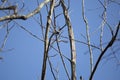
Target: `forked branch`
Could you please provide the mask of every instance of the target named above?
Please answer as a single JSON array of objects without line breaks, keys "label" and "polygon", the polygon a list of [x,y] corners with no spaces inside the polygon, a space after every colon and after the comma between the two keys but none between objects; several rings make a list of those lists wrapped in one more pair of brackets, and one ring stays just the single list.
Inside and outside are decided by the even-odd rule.
[{"label": "forked branch", "polygon": [[[51,1],[49,0],[43,0],[45,1],[40,4],[39,5],[37,8],[30,13],[29,13],[26,15],[19,15],[17,14],[9,15],[1,17],[0,18],[0,22],[3,21],[7,20],[20,19],[25,20],[31,17],[36,14],[41,10],[43,6],[49,2]],[[1,7],[1,11],[3,9],[10,9],[17,10],[15,6],[10,6],[12,7],[2,8]],[[15,13],[17,13],[16,11]]]},{"label": "forked branch", "polygon": [[104,49],[99,56],[95,65],[93,69],[93,71],[90,76],[89,80],[92,80],[93,77],[100,62],[102,58],[105,53],[114,43],[118,34],[120,27],[120,21],[117,26],[117,27],[116,31],[114,35],[111,39],[107,45]]},{"label": "forked branch", "polygon": [[53,10],[54,8],[55,2],[54,1],[56,0],[52,0],[50,4],[50,9],[48,14],[46,28],[45,35],[44,48],[44,53],[43,62],[42,69],[41,80],[45,80],[46,70],[47,60],[49,48],[50,45],[49,44],[48,37],[51,23]]}]

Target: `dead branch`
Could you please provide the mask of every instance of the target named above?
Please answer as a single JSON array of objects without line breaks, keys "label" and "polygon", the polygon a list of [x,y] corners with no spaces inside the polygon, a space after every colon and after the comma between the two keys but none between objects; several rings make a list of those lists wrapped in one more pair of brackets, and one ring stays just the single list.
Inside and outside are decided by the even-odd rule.
[{"label": "dead branch", "polygon": [[56,41],[58,49],[58,52],[60,55],[64,68],[68,78],[70,80],[69,74],[65,64],[61,50],[59,44],[57,36],[56,37]]},{"label": "dead branch", "polygon": [[57,80],[57,77],[56,79],[52,66],[53,68],[51,61],[50,62],[50,57],[48,57],[48,61],[50,66],[50,69],[54,78],[54,80]]},{"label": "dead branch", "polygon": [[[7,15],[7,16],[0,17],[0,23],[1,21],[5,21],[5,20],[22,19],[22,20],[25,20],[31,17],[36,14],[42,9],[43,6],[49,2],[50,2],[50,0],[44,0],[44,2],[42,2],[41,4],[39,4],[39,6],[34,10],[26,15],[19,15],[18,14],[16,15],[16,14],[13,14],[13,15]],[[6,9],[9,9],[10,8],[10,9],[18,10],[16,8],[14,8],[14,6],[12,6],[12,8],[10,6],[6,8]],[[16,11],[15,13],[17,13]],[[5,9],[5,8],[4,8]]]},{"label": "dead branch", "polygon": [[6,34],[4,38],[3,42],[0,48],[1,52],[2,51],[5,45],[9,35],[10,31],[14,26],[14,25],[9,28],[8,25],[10,22],[11,21],[7,21],[6,25],[7,24],[6,30]]},{"label": "dead branch", "polygon": [[90,55],[90,73],[92,73],[93,67],[93,57],[92,50],[90,44],[91,44],[90,41],[89,28],[87,18],[86,19],[84,8],[85,8],[84,5],[84,0],[82,0],[82,15],[84,22],[86,26],[86,34],[88,47]]},{"label": "dead branch", "polygon": [[117,26],[117,27],[116,31],[114,35],[111,39],[107,45],[101,53],[98,58],[96,63],[90,76],[89,80],[92,80],[93,77],[100,62],[102,58],[105,53],[114,43],[118,34],[120,27],[120,21]]},{"label": "dead branch", "polygon": [[65,5],[64,0],[59,1],[61,2],[61,6],[62,6],[65,19],[66,23],[68,27],[68,31],[70,44],[71,56],[71,78],[72,80],[76,80],[76,50],[75,46],[74,35],[71,23],[70,18],[68,14],[68,10]]},{"label": "dead branch", "polygon": [[104,30],[103,32],[104,28],[104,26],[106,22],[106,13],[107,5],[106,0],[104,1],[104,5],[100,0],[98,0],[101,5],[102,5],[104,10],[102,14],[102,19],[103,19],[101,23],[100,28],[101,33],[100,34],[100,47],[102,52],[103,50],[103,44],[102,46],[103,41],[102,40]]},{"label": "dead branch", "polygon": [[17,6],[15,5],[11,5],[13,6],[4,7],[0,7],[0,10],[14,10],[14,12],[17,8]]},{"label": "dead branch", "polygon": [[48,43],[49,45],[48,40],[48,36],[50,28],[51,20],[54,7],[55,3],[54,1],[56,0],[52,0],[50,6],[49,14],[48,14],[46,27],[45,36],[44,48],[44,52],[43,63],[42,69],[41,80],[45,80],[46,70],[47,60],[49,48],[49,47]]}]

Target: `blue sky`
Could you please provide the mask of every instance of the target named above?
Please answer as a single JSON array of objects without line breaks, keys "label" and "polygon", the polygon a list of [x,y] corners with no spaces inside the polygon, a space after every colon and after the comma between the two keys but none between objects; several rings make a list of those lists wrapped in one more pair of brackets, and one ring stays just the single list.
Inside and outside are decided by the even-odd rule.
[{"label": "blue sky", "polygon": [[[4,59],[0,61],[0,80],[40,80],[43,56],[44,44],[43,42],[33,37],[26,32],[17,25],[15,25],[15,26],[10,32],[8,39],[4,48],[5,51],[1,52],[0,51],[0,56],[4,57],[2,58]],[[88,22],[90,29],[91,42],[96,45],[99,45],[99,36],[100,31],[98,28],[100,25],[102,20],[100,17],[102,13],[103,9],[99,2],[96,0],[91,1],[89,0],[85,0],[85,13],[88,20]],[[86,31],[85,29],[85,25],[83,21],[82,16],[81,0],[71,0],[71,4],[70,11],[69,15],[70,15],[73,28],[75,36],[75,39],[78,40],[86,42],[85,38],[80,35],[85,35]],[[119,80],[120,78],[119,73],[120,75],[120,68],[117,64],[116,60],[114,58],[112,59],[106,58],[101,61],[99,66],[94,76],[94,80],[100,80],[98,79],[105,80]],[[79,80],[79,76],[82,75],[84,78],[84,80],[88,80],[90,73],[89,66],[89,53],[85,53],[88,51],[88,47],[86,45],[76,42],[77,62],[76,71],[77,69],[77,80]],[[114,27],[111,28],[115,29],[114,28],[117,24],[120,19],[120,5],[114,4],[116,3],[112,3],[108,5],[107,14],[107,20],[110,25]],[[21,20],[16,20],[16,22],[23,26],[34,34],[41,38],[42,40],[41,28],[37,22],[32,18],[29,19],[25,21]],[[60,58],[58,54],[56,57],[50,58],[53,63],[55,68],[58,68],[59,74],[58,72],[59,77],[58,75],[59,80],[67,80],[67,78],[64,70],[62,64],[62,63]],[[25,7],[21,13],[21,14],[25,14],[33,10],[37,7],[37,2],[34,0],[28,0],[30,1],[25,0],[24,3],[25,3]],[[70,54],[69,44],[67,43],[60,43],[61,49],[64,55],[65,55],[70,58]],[[105,26],[105,29],[103,38],[103,42],[108,42],[111,37],[109,33],[109,30],[107,26]],[[46,80],[53,80],[53,78],[51,74],[49,65],[48,64],[47,69]],[[43,24],[45,27],[46,23],[46,13],[45,8],[46,10],[45,6],[41,11],[42,15],[43,13]],[[5,34],[5,28],[1,29],[0,30],[0,46],[2,42]],[[101,52],[97,50],[93,50],[94,56],[94,64],[100,53]],[[57,20],[58,24],[56,25],[61,26],[65,23],[63,22],[63,18],[60,18]],[[67,63],[68,70],[70,73],[70,63],[65,59],[66,65]],[[21,1],[17,0],[10,0],[10,2],[16,4],[17,2],[21,3]],[[54,50],[50,50],[49,55],[52,55],[56,53]],[[65,31],[64,30],[62,35],[67,36],[67,32]],[[119,60],[120,55],[120,51],[118,51],[117,56]],[[36,19],[40,18],[38,16],[40,15],[35,15]],[[106,55],[110,53],[110,49],[109,49],[106,54]],[[0,16],[4,14],[0,10]],[[11,51],[6,51],[9,49],[14,49]],[[12,26],[13,23],[10,23],[9,26]],[[115,45],[119,44],[120,42],[117,42]],[[22,5],[18,4],[19,8]],[[62,10],[58,9],[57,9],[58,12]],[[41,3],[44,0],[40,0]],[[64,39],[62,39],[68,41],[70,40]],[[1,26],[2,22],[0,22]],[[67,28],[64,29],[67,30]]]}]

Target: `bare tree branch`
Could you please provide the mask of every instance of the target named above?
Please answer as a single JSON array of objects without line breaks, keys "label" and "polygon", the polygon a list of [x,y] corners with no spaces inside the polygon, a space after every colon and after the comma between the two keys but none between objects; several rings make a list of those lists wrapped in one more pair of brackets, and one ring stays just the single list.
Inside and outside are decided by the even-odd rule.
[{"label": "bare tree branch", "polygon": [[68,79],[70,80],[69,74],[64,61],[61,50],[60,51],[60,46],[59,45],[57,35],[56,38],[57,40],[56,41],[58,49],[62,62],[67,75]]},{"label": "bare tree branch", "polygon": [[48,60],[50,67],[51,71],[54,78],[54,80],[58,80],[57,79],[55,76],[52,66],[52,64],[49,57],[48,56]]},{"label": "bare tree branch", "polygon": [[120,21],[117,26],[116,32],[115,33],[113,37],[112,37],[110,41],[104,49],[99,56],[95,65],[93,69],[93,71],[90,76],[89,80],[92,80],[93,77],[100,62],[102,58],[105,53],[114,43],[118,34],[120,27]]},{"label": "bare tree branch", "polygon": [[8,24],[9,24],[10,21],[7,21],[6,25],[7,24],[6,30],[6,34],[4,38],[3,42],[0,48],[0,50],[1,52],[4,47],[8,38],[8,36],[10,32],[10,31],[14,26],[13,24],[13,26],[9,28]]},{"label": "bare tree branch", "polygon": [[101,28],[100,39],[100,47],[102,52],[103,50],[103,44],[102,46],[103,41],[102,40],[104,30],[103,32],[104,28],[104,26],[106,22],[106,11],[107,5],[106,0],[104,0],[104,4],[99,0],[98,0],[103,7],[104,9],[102,16],[102,20],[103,19],[101,23],[101,27],[100,30]]},{"label": "bare tree branch", "polygon": [[70,18],[68,14],[68,11],[65,5],[64,0],[61,0],[61,5],[63,9],[65,20],[68,27],[68,31],[70,43],[70,46],[71,50],[70,48],[71,52],[71,78],[72,80],[76,80],[76,50],[75,46],[74,35],[71,23]]},{"label": "bare tree branch", "polygon": [[44,52],[43,63],[42,69],[41,80],[45,80],[46,70],[47,60],[49,47],[48,43],[49,45],[48,40],[48,36],[51,22],[52,15],[55,3],[54,1],[56,0],[52,0],[50,6],[49,14],[48,14],[46,27],[45,36],[44,48]]},{"label": "bare tree branch", "polygon": [[82,0],[82,14],[84,22],[86,26],[86,33],[88,46],[89,51],[90,55],[90,73],[92,73],[93,67],[93,57],[92,50],[90,44],[91,44],[90,41],[89,29],[88,22],[85,16],[85,14],[84,7],[85,9],[84,4],[84,0]]},{"label": "bare tree branch", "polygon": [[[26,15],[18,15],[19,14],[7,15],[7,16],[0,17],[0,23],[1,21],[5,21],[5,20],[22,19],[22,20],[25,20],[33,16],[33,15],[37,14],[41,10],[44,5],[51,1],[50,0],[44,0],[44,2],[42,2],[41,4],[39,4],[39,6],[35,10],[30,13]],[[12,8],[9,6],[9,7],[7,7],[6,9],[10,8],[11,9],[17,10],[15,6],[12,6]],[[13,8],[13,7],[15,7],[15,8]],[[5,8],[4,9],[5,9]],[[17,13],[17,12],[16,13]]]},{"label": "bare tree branch", "polygon": [[40,38],[39,37],[28,30],[26,28],[15,21],[14,21],[18,26],[29,34],[35,38],[39,40],[44,42],[44,40]]},{"label": "bare tree branch", "polygon": [[[57,25],[56,25],[56,19],[57,19],[57,17],[59,17],[61,14],[59,14],[57,15],[55,14],[55,9],[54,9],[53,16],[54,16],[54,20],[53,21],[54,34],[55,34],[55,38],[57,39],[55,40],[57,45],[57,48],[58,48],[58,53],[59,53],[61,60],[66,73],[69,80],[70,80],[70,77],[65,63],[63,57],[65,57],[66,58],[67,57],[63,55],[60,48],[60,45],[59,45],[59,37],[60,37],[60,32],[63,28],[60,29],[59,30],[56,30],[56,27]],[[58,7],[58,6],[57,6]],[[56,8],[56,7],[55,8]],[[62,14],[63,14],[63,13]]]}]

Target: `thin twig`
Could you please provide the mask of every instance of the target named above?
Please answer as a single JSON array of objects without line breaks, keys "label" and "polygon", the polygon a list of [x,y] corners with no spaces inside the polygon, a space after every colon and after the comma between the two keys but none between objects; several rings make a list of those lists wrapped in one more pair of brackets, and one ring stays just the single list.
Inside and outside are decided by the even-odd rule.
[{"label": "thin twig", "polygon": [[39,40],[44,42],[44,40],[40,38],[28,30],[26,28],[15,21],[14,21],[18,26],[29,34],[35,38]]},{"label": "thin twig", "polygon": [[50,67],[50,69],[54,78],[54,80],[57,80],[54,73],[52,66],[52,64],[48,56],[48,60]]},{"label": "thin twig", "polygon": [[10,21],[9,21],[5,24],[7,24],[7,27],[6,32],[7,32],[4,38],[4,39],[2,44],[0,48],[1,51],[4,47],[8,38],[8,36],[10,32],[10,31],[14,26],[14,24],[11,28],[7,28],[9,27],[8,24]]},{"label": "thin twig", "polygon": [[56,36],[56,40],[58,51],[60,55],[60,57],[62,61],[65,71],[69,80],[70,80],[69,74],[64,61],[61,51],[58,41],[57,34]]}]

